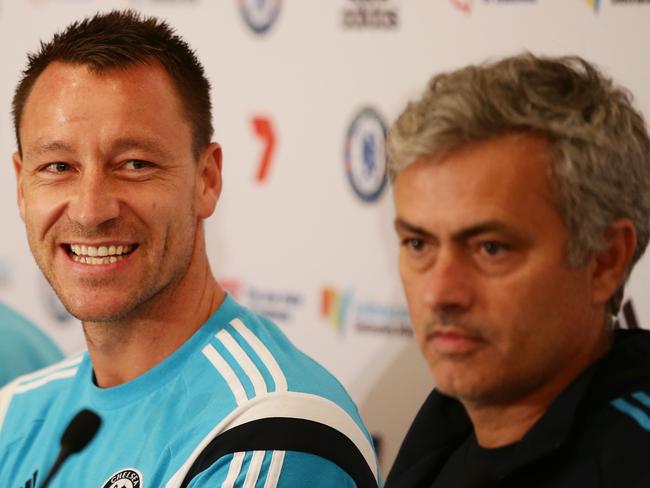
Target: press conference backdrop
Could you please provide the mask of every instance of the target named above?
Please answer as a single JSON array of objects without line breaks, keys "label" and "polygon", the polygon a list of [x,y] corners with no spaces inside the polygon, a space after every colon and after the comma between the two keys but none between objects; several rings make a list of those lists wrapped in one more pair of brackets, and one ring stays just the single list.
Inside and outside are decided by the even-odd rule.
[{"label": "press conference backdrop", "polygon": [[[386,129],[408,100],[416,97],[432,73],[487,59],[528,50],[543,54],[579,54],[595,62],[635,93],[637,106],[650,117],[650,0],[214,0],[0,0],[0,48],[3,68],[0,77],[0,151],[5,163],[0,166],[0,212],[4,238],[0,250],[0,298],[42,327],[68,354],[83,348],[80,324],[66,313],[34,264],[15,203],[15,183],[10,157],[16,146],[10,116],[10,100],[27,52],[73,20],[100,10],[131,8],[168,19],[193,46],[203,62],[213,86],[215,137],[224,149],[224,191],[215,215],[206,223],[209,253],[215,274],[240,302],[274,319],[295,343],[330,369],[347,386],[378,443],[384,472],[390,467],[404,432],[432,383],[414,344],[397,271],[397,242],[392,229],[392,205],[383,144]],[[650,258],[646,257],[631,278],[621,323],[625,328],[650,324]]]}]

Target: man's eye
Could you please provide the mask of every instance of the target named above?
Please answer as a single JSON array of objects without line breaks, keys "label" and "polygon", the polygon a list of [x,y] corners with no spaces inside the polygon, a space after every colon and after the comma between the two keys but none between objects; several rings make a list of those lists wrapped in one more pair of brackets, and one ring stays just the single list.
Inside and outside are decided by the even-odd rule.
[{"label": "man's eye", "polygon": [[62,173],[70,169],[70,165],[66,163],[60,162],[54,162],[56,163],[51,163],[43,167],[43,170],[47,172],[54,173]]},{"label": "man's eye", "polygon": [[403,245],[408,248],[414,251],[418,252],[422,251],[425,246],[425,244],[424,240],[416,238],[407,238],[402,241]]},{"label": "man's eye", "polygon": [[129,160],[124,164],[124,168],[128,170],[141,170],[150,167],[150,163],[147,162],[142,160]]},{"label": "man's eye", "polygon": [[495,241],[485,241],[480,244],[480,248],[482,252],[486,255],[493,257],[498,256],[502,254],[508,250],[507,246],[502,243]]}]

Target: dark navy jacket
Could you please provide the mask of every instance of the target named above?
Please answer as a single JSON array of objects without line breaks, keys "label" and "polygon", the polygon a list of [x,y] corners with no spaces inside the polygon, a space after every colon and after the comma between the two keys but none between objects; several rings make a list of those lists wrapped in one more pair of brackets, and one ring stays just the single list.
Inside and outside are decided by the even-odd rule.
[{"label": "dark navy jacket", "polygon": [[[650,331],[616,331],[613,347],[605,356],[579,376],[555,401],[543,416],[519,443],[510,462],[489,479],[483,477],[467,487],[455,486],[449,488],[547,488],[650,488]],[[472,425],[460,402],[434,390],[424,403],[405,438],[386,483],[386,488],[429,488],[453,451],[471,434]]]}]

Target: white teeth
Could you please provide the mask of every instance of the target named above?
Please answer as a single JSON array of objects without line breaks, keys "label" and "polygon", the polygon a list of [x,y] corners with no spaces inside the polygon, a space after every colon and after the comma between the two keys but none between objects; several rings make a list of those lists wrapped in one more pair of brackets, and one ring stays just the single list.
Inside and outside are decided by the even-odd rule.
[{"label": "white teeth", "polygon": [[114,263],[124,258],[126,254],[127,254],[133,250],[133,246],[126,245],[95,246],[89,246],[73,244],[70,244],[71,257],[76,262],[87,264],[105,264]]},{"label": "white teeth", "polygon": [[85,256],[78,256],[73,254],[72,257],[73,261],[78,263],[90,265],[96,265],[111,264],[115,263],[124,259],[124,256],[95,257]]}]

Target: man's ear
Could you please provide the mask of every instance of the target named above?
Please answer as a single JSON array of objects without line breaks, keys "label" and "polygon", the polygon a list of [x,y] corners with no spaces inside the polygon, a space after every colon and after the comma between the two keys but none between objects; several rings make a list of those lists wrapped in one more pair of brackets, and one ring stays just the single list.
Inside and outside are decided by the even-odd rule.
[{"label": "man's ear", "polygon": [[203,219],[207,218],[214,212],[217,203],[219,199],[222,187],[222,152],[219,144],[212,142],[204,151],[198,162],[199,166],[198,170],[197,193],[197,212],[199,217]]},{"label": "man's ear", "polygon": [[604,232],[604,248],[594,257],[592,279],[592,300],[594,305],[603,305],[608,301],[623,283],[636,247],[636,231],[631,219],[623,218],[614,221],[608,225]]},{"label": "man's ear", "polygon": [[20,216],[23,221],[25,220],[24,198],[22,188],[22,179],[23,175],[22,168],[22,158],[19,152],[15,152],[12,157],[13,164],[16,178],[17,192],[17,200]]}]

